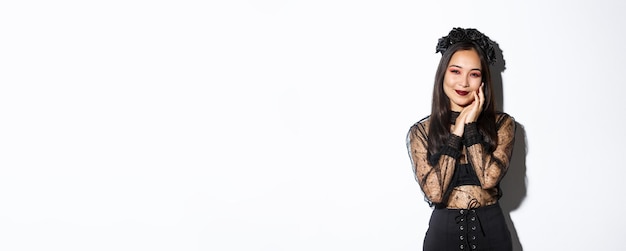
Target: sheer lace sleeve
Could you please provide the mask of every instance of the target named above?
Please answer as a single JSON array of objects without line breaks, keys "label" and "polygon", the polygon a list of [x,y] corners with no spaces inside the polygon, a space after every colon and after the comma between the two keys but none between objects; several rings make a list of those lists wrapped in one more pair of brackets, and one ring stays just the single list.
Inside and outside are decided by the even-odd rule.
[{"label": "sheer lace sleeve", "polygon": [[408,133],[406,143],[416,180],[420,186],[427,200],[431,205],[442,203],[445,199],[448,188],[452,180],[457,160],[461,154],[460,149],[462,145],[461,137],[451,134],[445,146],[441,149],[440,153],[433,155],[431,163],[436,163],[434,166],[429,163],[427,145],[428,120],[422,120],[411,127]]},{"label": "sheer lace sleeve", "polygon": [[464,137],[464,144],[467,148],[467,152],[468,158],[474,169],[483,189],[496,187],[507,170],[512,153],[514,143],[515,127],[516,127],[514,119],[507,114],[503,113],[497,116],[496,120],[496,124],[498,140],[496,148],[492,153],[488,153],[480,143],[482,140],[475,123],[467,124],[465,128]]}]

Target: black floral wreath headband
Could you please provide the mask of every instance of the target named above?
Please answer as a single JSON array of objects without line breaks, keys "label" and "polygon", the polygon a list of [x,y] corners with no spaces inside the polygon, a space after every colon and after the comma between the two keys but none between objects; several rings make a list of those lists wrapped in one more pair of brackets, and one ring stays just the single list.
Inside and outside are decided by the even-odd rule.
[{"label": "black floral wreath headband", "polygon": [[440,38],[436,47],[436,53],[441,52],[442,56],[448,48],[452,45],[459,42],[472,42],[480,47],[485,54],[487,58],[487,62],[492,66],[496,61],[496,55],[494,46],[497,46],[497,43],[479,31],[475,29],[471,28],[466,29],[457,27],[452,29],[447,36]]}]

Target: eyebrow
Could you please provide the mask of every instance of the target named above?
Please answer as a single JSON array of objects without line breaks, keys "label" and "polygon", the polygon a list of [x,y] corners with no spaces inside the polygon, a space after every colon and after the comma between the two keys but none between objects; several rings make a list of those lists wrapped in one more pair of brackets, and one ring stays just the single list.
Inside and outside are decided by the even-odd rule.
[{"label": "eyebrow", "polygon": [[[457,67],[462,69],[464,68],[458,65],[450,65],[450,67]],[[482,70],[478,68],[475,68],[470,70],[477,70],[482,72]]]}]

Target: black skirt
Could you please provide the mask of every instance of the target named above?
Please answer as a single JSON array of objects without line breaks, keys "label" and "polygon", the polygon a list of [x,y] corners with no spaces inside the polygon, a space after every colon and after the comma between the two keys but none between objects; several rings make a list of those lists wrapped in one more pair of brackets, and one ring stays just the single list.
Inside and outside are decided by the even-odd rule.
[{"label": "black skirt", "polygon": [[434,209],[429,223],[429,227],[424,242],[424,251],[470,250],[473,251],[512,251],[512,245],[511,237],[501,209],[498,203],[484,207],[473,209]]}]

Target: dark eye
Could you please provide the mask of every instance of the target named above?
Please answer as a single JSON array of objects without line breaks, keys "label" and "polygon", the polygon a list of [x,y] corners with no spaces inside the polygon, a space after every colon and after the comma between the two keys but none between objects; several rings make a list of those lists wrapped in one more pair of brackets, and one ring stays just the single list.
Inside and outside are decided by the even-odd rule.
[{"label": "dark eye", "polygon": [[455,74],[459,74],[461,72],[459,70],[455,69],[451,69],[450,72]]},{"label": "dark eye", "polygon": [[473,77],[481,77],[481,74],[479,73],[475,73],[477,72],[473,73],[470,75]]}]

